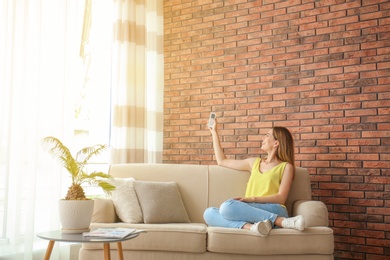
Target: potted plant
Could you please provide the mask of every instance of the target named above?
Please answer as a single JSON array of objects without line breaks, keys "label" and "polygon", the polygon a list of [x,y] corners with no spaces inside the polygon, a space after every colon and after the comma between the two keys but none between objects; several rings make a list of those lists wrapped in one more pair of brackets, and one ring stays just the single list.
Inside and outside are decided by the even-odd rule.
[{"label": "potted plant", "polygon": [[96,184],[102,188],[105,192],[109,193],[116,188],[104,180],[105,179],[110,178],[110,175],[102,172],[96,172],[88,173],[85,171],[85,167],[91,158],[98,155],[106,149],[106,145],[95,145],[90,147],[86,147],[77,152],[76,156],[74,158],[69,149],[57,138],[49,136],[42,139],[45,148],[71,175],[72,182],[64,199],[60,200],[59,205],[60,220],[62,227],[62,232],[67,233],[81,233],[89,230],[89,226],[91,221],[93,210],[94,200],[86,198],[82,183]]}]

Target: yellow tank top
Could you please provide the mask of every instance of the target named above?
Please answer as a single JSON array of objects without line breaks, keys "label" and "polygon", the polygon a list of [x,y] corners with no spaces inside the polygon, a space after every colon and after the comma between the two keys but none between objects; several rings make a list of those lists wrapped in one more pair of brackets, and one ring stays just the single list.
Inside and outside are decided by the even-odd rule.
[{"label": "yellow tank top", "polygon": [[279,164],[273,168],[265,172],[261,173],[259,165],[260,167],[261,158],[256,158],[256,159],[252,168],[251,174],[248,182],[246,190],[245,197],[260,197],[277,194],[279,190],[281,182],[285,167],[288,162],[283,162]]}]

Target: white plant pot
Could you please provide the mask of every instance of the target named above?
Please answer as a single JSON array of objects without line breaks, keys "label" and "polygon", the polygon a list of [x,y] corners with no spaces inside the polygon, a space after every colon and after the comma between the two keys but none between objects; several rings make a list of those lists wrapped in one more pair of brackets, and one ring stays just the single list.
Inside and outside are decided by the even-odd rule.
[{"label": "white plant pot", "polygon": [[89,227],[91,222],[93,211],[94,204],[94,200],[59,200],[59,213],[62,229],[60,230],[64,233],[80,233],[84,232],[89,231]]}]

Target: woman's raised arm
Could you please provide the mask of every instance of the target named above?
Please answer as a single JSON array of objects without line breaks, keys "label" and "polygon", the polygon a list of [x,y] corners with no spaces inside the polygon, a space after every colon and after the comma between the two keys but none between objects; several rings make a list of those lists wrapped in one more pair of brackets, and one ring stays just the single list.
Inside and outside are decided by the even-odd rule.
[{"label": "woman's raised arm", "polygon": [[213,147],[217,162],[218,165],[221,166],[229,168],[238,170],[251,171],[252,166],[255,159],[256,158],[250,158],[242,160],[227,159],[220,144],[219,136],[217,132],[217,123],[215,119],[214,127],[210,128],[209,128],[212,135]]}]

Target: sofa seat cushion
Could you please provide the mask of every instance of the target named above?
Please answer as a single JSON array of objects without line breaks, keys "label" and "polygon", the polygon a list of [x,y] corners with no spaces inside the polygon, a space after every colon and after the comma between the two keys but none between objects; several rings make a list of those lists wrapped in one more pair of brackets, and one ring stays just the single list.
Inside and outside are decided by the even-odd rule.
[{"label": "sofa seat cushion", "polygon": [[[125,227],[139,229],[146,231],[146,233],[142,233],[136,238],[122,242],[122,246],[123,250],[159,251],[165,251],[197,253],[202,253],[206,252],[207,231],[207,227],[205,224],[197,223],[185,223],[163,224],[141,224],[119,223],[93,223],[91,226],[91,230],[101,227]],[[82,248],[90,250],[103,248],[102,244],[92,243],[85,243]],[[110,247],[116,249],[116,243],[111,243]]]},{"label": "sofa seat cushion", "polygon": [[251,255],[272,255],[276,254],[281,255],[288,254],[292,255],[307,254],[333,254],[334,248],[333,230],[326,227],[315,227],[307,228],[302,232],[289,229],[272,229],[268,237],[262,237],[248,230],[226,228],[214,227],[208,227],[208,251],[218,253],[244,254]]}]

